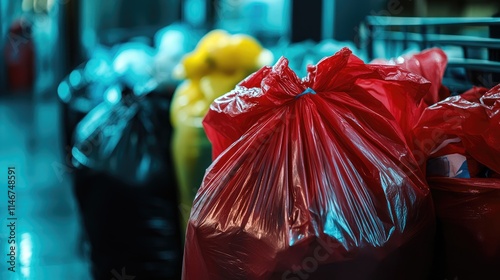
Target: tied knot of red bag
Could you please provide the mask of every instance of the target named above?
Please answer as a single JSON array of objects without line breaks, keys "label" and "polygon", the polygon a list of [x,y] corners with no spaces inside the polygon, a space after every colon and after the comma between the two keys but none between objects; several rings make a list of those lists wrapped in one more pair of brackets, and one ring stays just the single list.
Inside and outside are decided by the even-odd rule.
[{"label": "tied knot of red bag", "polygon": [[303,90],[305,91],[295,97],[296,99],[304,95],[309,94],[316,94],[316,93],[313,89],[309,88],[305,89],[307,90]]}]

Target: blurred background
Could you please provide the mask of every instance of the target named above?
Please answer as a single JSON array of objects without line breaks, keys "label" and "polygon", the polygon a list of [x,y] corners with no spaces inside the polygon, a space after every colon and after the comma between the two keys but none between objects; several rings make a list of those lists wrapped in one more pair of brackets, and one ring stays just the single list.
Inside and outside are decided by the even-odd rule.
[{"label": "blurred background", "polygon": [[[210,144],[202,129],[201,120],[215,98],[231,90],[238,82],[261,66],[270,65],[283,55],[289,58],[291,67],[302,75],[308,65],[346,46],[367,63],[374,58],[390,58],[419,48],[406,43],[403,48],[389,50],[386,43],[372,44],[365,19],[370,16],[401,17],[436,17],[469,18],[498,16],[500,2],[485,0],[362,0],[358,1],[336,0],[311,1],[281,0],[0,0],[0,179],[0,186],[5,186],[7,168],[13,166],[16,170],[15,202],[9,202],[6,196],[0,198],[0,279],[180,279],[184,230],[194,196],[211,161]],[[6,228],[8,203],[16,205],[16,272],[10,272],[6,257],[11,245],[4,242],[10,235]],[[474,25],[463,28],[451,25],[444,30],[451,34],[485,37],[499,36],[498,31]],[[467,52],[462,47],[446,49],[449,55],[499,61],[493,53],[478,49]]]}]

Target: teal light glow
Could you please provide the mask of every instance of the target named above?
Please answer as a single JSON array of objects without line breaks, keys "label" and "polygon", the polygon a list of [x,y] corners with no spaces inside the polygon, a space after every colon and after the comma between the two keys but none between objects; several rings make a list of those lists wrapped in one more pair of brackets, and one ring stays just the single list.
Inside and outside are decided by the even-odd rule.
[{"label": "teal light glow", "polygon": [[58,87],[58,95],[59,97],[62,101],[67,103],[71,99],[71,95],[70,88],[67,82],[65,81],[64,81],[60,83]]}]

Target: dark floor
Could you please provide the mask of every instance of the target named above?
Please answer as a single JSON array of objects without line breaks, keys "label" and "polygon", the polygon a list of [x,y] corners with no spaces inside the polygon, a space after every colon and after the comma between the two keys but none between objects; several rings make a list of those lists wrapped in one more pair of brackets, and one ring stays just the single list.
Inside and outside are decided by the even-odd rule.
[{"label": "dark floor", "polygon": [[[80,219],[72,192],[70,174],[65,170],[64,151],[61,144],[59,116],[60,112],[56,101],[34,101],[23,97],[8,98],[0,96],[0,245],[0,279],[10,280],[25,279],[68,279],[77,280],[90,278],[88,261],[83,256],[79,242],[81,235]],[[17,217],[15,233],[16,243],[16,262],[15,273],[8,271],[9,265],[7,261],[10,245],[6,242],[9,237],[7,203],[7,174],[8,166],[14,166],[17,174],[15,191],[16,199],[15,217]]]}]

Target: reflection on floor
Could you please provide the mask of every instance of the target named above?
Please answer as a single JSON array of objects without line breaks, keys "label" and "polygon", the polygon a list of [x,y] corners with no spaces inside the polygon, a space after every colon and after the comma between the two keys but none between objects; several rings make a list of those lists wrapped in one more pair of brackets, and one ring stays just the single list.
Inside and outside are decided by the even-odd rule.
[{"label": "reflection on floor", "polygon": [[[69,174],[65,173],[64,149],[61,145],[59,109],[56,101],[34,102],[26,98],[19,97],[11,98],[0,97],[0,279],[11,280],[25,279],[86,280],[91,279],[88,262],[83,256],[80,244],[81,232],[80,219],[72,192]],[[9,271],[8,255],[11,245],[7,241],[10,235],[8,224],[7,170],[9,166],[14,166],[16,171],[15,204],[15,227],[16,251],[15,272]]]}]

